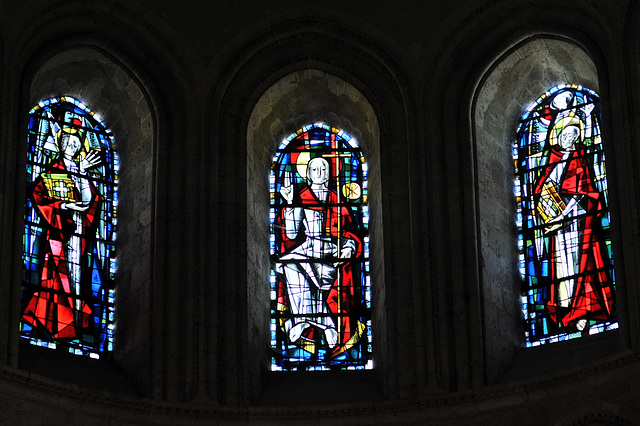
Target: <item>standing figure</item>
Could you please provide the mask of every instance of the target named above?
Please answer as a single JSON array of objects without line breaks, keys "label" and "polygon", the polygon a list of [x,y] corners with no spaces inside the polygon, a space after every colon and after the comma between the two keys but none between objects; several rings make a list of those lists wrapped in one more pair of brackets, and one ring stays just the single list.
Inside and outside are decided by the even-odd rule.
[{"label": "standing figure", "polygon": [[37,330],[41,330],[49,334],[55,339],[75,338],[81,336],[83,328],[89,327],[92,308],[87,301],[91,294],[91,274],[87,254],[91,252],[101,205],[101,197],[86,172],[102,163],[98,152],[84,150],[79,131],[73,128],[62,128],[57,132],[55,142],[60,156],[51,162],[44,173],[35,181],[31,195],[33,204],[37,209],[45,229],[44,263],[42,269],[40,287],[32,296],[24,311],[23,320]]},{"label": "standing figure", "polygon": [[[549,152],[547,161],[533,190],[536,216],[540,227],[537,231],[537,247],[546,247],[545,252],[549,254],[550,297],[547,302],[548,315],[557,325],[584,330],[589,320],[605,321],[610,320],[614,306],[612,282],[608,269],[610,263],[604,243],[601,218],[606,214],[606,203],[594,180],[594,172],[590,159],[593,155],[581,142],[584,124],[573,114],[567,114],[557,120],[548,135]],[[593,106],[584,110],[589,115]]]},{"label": "standing figure", "polygon": [[[357,342],[364,328],[357,315],[357,306],[360,300],[355,287],[362,284],[355,282],[359,275],[354,278],[354,268],[359,267],[355,258],[362,255],[362,244],[355,221],[346,207],[339,205],[339,195],[329,188],[330,168],[328,161],[321,157],[316,157],[307,162],[306,175],[307,185],[295,195],[290,174],[286,172],[280,191],[285,204],[276,220],[276,225],[281,231],[281,238],[286,249],[279,257],[275,267],[276,272],[283,278],[289,312],[283,325],[290,343],[304,346],[304,340],[316,342],[328,348],[335,356]],[[315,333],[321,333],[321,338]]]}]

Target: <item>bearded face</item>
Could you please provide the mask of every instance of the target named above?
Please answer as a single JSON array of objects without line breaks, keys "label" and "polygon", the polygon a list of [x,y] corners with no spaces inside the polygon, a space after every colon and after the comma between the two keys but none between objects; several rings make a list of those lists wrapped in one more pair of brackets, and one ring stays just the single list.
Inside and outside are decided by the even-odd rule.
[{"label": "bearded face", "polygon": [[573,150],[576,142],[579,136],[580,130],[575,126],[570,126],[563,129],[558,138],[560,147],[564,150]]}]

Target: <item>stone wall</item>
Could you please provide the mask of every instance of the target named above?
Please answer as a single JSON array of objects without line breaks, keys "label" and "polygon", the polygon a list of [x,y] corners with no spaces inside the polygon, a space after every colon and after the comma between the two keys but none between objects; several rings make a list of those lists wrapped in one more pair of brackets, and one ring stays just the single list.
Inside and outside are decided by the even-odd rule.
[{"label": "stone wall", "polygon": [[[0,162],[0,313],[0,423],[13,424],[517,424],[634,424],[640,422],[640,293],[635,277],[640,276],[640,201],[638,93],[640,89],[640,9],[634,1],[495,1],[370,3],[364,2],[216,2],[37,0],[0,2]],[[269,338],[268,172],[274,151],[283,137],[316,120],[342,128],[359,141],[369,164],[372,304],[374,365],[373,371],[271,372]],[[511,148],[517,123],[525,108],[549,88],[562,82],[583,84],[601,95],[616,272],[619,331],[526,350],[520,310]],[[81,98],[112,129],[120,158],[116,293],[116,332],[113,355],[104,360],[85,359],[26,344],[18,336],[26,127],[28,110],[41,99],[63,95]]]}]

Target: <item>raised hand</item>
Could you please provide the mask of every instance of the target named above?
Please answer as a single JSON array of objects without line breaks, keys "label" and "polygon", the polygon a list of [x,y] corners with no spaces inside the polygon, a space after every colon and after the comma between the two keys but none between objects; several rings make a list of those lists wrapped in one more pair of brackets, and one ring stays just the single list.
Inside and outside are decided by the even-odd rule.
[{"label": "raised hand", "polygon": [[99,165],[102,161],[98,152],[91,150],[80,163],[80,170],[83,174],[89,169]]},{"label": "raised hand", "polygon": [[589,116],[595,107],[596,106],[592,103],[590,104],[588,104],[584,105],[583,109],[587,117]]},{"label": "raised hand", "polygon": [[280,192],[287,204],[291,204],[293,201],[293,186],[291,183],[290,172],[285,172],[283,183],[280,189]]}]

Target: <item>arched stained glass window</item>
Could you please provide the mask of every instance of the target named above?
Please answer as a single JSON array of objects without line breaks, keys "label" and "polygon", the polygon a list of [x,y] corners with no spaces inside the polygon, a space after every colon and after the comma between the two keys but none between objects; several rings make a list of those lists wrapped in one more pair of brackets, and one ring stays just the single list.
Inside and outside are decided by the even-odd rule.
[{"label": "arched stained glass window", "polygon": [[115,252],[118,163],[111,134],[97,115],[81,102],[68,96],[42,101],[29,112],[27,159],[27,192],[23,252],[23,270],[20,333],[33,344],[97,358],[112,350],[114,315],[114,297],[113,278],[115,271]]},{"label": "arched stained glass window", "polygon": [[586,334],[593,334],[617,327],[614,272],[609,223],[608,196],[605,161],[600,125],[600,102],[597,94],[591,90],[575,85],[563,85],[552,88],[527,109],[519,124],[513,152],[516,173],[515,188],[517,203],[517,223],[519,230],[520,269],[524,284],[522,304],[527,326],[526,337],[528,346],[574,338]]},{"label": "arched stained glass window", "polygon": [[371,368],[371,324],[367,187],[367,164],[355,140],[341,130],[322,123],[316,123],[304,127],[282,141],[274,157],[270,174],[271,272],[271,334],[273,353],[272,370],[366,369]]}]

